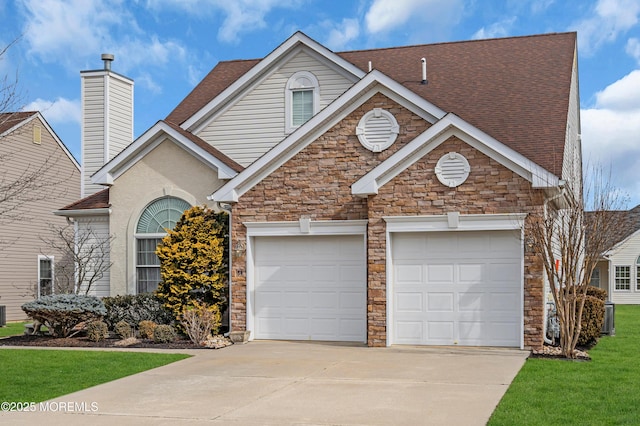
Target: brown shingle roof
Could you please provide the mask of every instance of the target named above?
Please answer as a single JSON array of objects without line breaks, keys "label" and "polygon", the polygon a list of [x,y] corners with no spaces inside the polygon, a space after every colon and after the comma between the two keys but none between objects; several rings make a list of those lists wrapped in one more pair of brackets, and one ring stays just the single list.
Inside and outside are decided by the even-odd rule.
[{"label": "brown shingle roof", "polygon": [[617,210],[598,212],[585,212],[585,221],[591,221],[595,220],[594,215],[604,213],[608,222],[616,224],[615,231],[607,245],[608,250],[624,240],[640,229],[640,204],[632,209],[628,210]]},{"label": "brown shingle roof", "polygon": [[27,112],[12,112],[0,113],[0,134],[1,134],[23,121],[37,113],[33,111],[29,111]]},{"label": "brown shingle roof", "polygon": [[[569,101],[569,94],[575,50],[576,33],[556,33],[541,35],[445,43],[344,52],[337,54],[366,72],[369,60],[372,66],[447,112],[452,112],[558,176],[561,172]],[[166,119],[180,125],[260,61],[255,60],[220,62]],[[421,61],[423,57],[427,60],[428,84],[421,85]]]},{"label": "brown shingle roof", "polygon": [[83,198],[60,209],[61,210],[84,210],[110,208],[109,197],[109,188],[107,188],[98,192]]},{"label": "brown shingle roof", "polygon": [[186,131],[177,125],[173,123],[168,121],[163,121],[168,125],[175,130],[198,146],[217,158],[232,169],[239,173],[245,168],[233,160],[206,142],[200,138],[191,133]]}]

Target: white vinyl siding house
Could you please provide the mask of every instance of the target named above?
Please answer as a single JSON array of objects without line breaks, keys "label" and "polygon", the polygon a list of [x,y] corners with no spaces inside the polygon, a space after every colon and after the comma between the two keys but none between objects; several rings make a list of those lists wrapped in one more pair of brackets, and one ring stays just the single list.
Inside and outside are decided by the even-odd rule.
[{"label": "white vinyl siding house", "polygon": [[[607,254],[608,260],[608,277],[609,286],[608,291],[610,300],[617,304],[640,304],[640,262],[640,231],[637,231],[619,244]],[[601,268],[601,276],[606,273],[607,262],[600,262]]]},{"label": "white vinyl siding house", "polygon": [[347,77],[306,49],[302,49],[276,66],[272,72],[231,105],[222,111],[205,127],[197,135],[243,166],[247,166],[260,157],[285,137],[287,133],[285,105],[287,83],[292,75],[301,70],[309,72],[317,79],[319,87],[318,111],[325,107],[348,89],[353,84]]}]

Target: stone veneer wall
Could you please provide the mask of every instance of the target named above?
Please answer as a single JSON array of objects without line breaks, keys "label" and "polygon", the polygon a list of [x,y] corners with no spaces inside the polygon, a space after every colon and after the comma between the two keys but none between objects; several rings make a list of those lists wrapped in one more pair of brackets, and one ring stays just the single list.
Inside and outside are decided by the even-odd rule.
[{"label": "stone veneer wall", "polygon": [[[296,221],[304,215],[314,220],[346,220],[369,219],[367,260],[368,274],[368,344],[373,347],[386,345],[385,226],[382,216],[443,214],[449,211],[458,211],[462,214],[527,212],[531,193],[529,182],[455,138],[446,142],[381,188],[379,195],[363,199],[351,195],[351,185],[361,177],[428,128],[430,124],[381,94],[377,94],[242,196],[233,209],[232,233],[234,241],[246,240],[245,222]],[[372,153],[361,146],[354,131],[362,115],[377,107],[386,109],[394,115],[400,126],[400,133],[395,143],[388,149],[380,153]],[[525,256],[525,345],[535,347],[542,345],[542,289],[541,268],[532,256]],[[440,184],[433,172],[434,165],[443,154],[452,151],[459,152],[466,157],[472,167],[468,181],[456,189],[447,188]],[[233,330],[246,329],[246,257],[233,259],[231,321]]]},{"label": "stone veneer wall", "polygon": [[[368,255],[369,312],[368,323],[368,343],[372,346],[386,345],[386,224],[382,218],[388,216],[444,215],[448,212],[459,212],[463,214],[502,214],[531,212],[532,189],[528,181],[457,138],[452,137],[401,173],[393,180],[380,188],[378,195],[369,198]],[[530,253],[525,253],[524,311],[524,345],[530,347],[542,346],[543,293],[542,266],[539,259]],[[440,183],[434,173],[436,162],[448,152],[456,152],[463,155],[469,162],[471,171],[466,181],[457,188],[449,188]]]}]

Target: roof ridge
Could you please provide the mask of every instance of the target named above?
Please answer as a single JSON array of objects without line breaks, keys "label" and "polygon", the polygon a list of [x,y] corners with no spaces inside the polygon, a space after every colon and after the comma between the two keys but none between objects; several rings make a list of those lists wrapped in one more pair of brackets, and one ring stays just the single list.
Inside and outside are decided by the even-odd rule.
[{"label": "roof ridge", "polygon": [[554,32],[538,34],[524,35],[504,37],[498,37],[478,39],[466,40],[445,41],[441,42],[428,43],[412,44],[400,46],[393,46],[377,48],[347,50],[334,53],[339,54],[337,55],[344,54],[366,52],[376,51],[377,52],[387,50],[395,50],[428,46],[448,45],[457,44],[475,43],[493,41],[491,42],[503,40],[503,41],[517,39],[534,38],[551,36],[564,35],[577,34],[577,31],[567,31],[565,32]]}]

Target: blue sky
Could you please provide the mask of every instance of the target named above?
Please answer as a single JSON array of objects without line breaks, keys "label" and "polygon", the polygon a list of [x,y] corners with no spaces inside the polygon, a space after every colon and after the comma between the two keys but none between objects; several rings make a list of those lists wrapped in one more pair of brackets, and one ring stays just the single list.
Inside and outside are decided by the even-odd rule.
[{"label": "blue sky", "polygon": [[219,60],[263,58],[298,29],[335,51],[569,31],[578,31],[583,153],[585,161],[611,167],[614,183],[630,196],[630,206],[640,203],[640,0],[593,0],[571,1],[548,0],[230,0],[12,0],[0,2],[0,47],[19,39],[0,60],[0,76],[18,77],[22,96],[15,109],[38,109],[76,157],[80,158],[80,70],[101,69],[100,53],[115,53],[114,70],[135,80],[135,137],[139,135],[174,108]]}]

